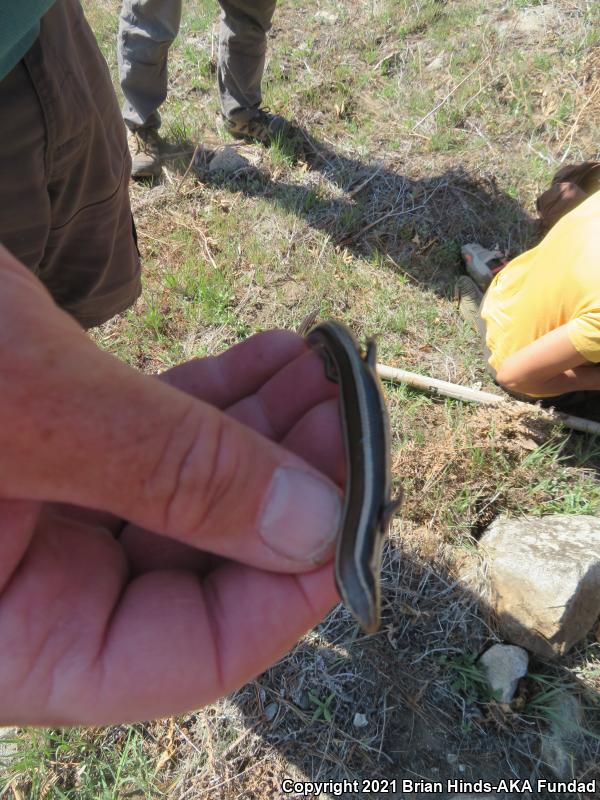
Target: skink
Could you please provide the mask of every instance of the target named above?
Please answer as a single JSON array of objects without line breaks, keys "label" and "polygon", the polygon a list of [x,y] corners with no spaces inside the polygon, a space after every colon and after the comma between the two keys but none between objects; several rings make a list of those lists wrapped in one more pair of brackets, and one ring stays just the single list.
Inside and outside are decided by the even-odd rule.
[{"label": "skink", "polygon": [[307,333],[307,342],[324,360],[327,377],[340,385],[340,406],[347,465],[347,475],[342,523],[335,558],[335,574],[337,587],[344,604],[367,632],[376,632],[380,622],[380,579],[382,546],[392,517],[400,505],[401,497],[391,500],[390,443],[388,414],[376,370],[376,346],[374,340],[368,338],[364,355],[350,330],[341,323],[331,320],[318,325]]}]

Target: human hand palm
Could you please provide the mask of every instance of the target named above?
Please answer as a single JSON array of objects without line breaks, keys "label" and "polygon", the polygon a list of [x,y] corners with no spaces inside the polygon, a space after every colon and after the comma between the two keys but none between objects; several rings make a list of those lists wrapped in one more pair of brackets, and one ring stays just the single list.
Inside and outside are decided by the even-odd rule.
[{"label": "human hand palm", "polygon": [[[1,719],[22,724],[103,724],[162,716],[196,708],[236,688],[277,659],[333,605],[336,596],[330,563],[293,575],[283,561],[266,571],[253,563],[253,555],[242,548],[236,560],[236,550],[210,536],[192,546],[127,525],[116,540],[105,517],[62,506],[4,499],[0,504],[0,541],[4,555],[0,567],[0,638],[3,654],[0,666]],[[335,387],[324,378],[321,364],[298,337],[280,332],[256,336],[218,358],[191,362],[162,376],[168,383],[206,401],[296,454],[339,484],[343,481],[344,469]]]}]

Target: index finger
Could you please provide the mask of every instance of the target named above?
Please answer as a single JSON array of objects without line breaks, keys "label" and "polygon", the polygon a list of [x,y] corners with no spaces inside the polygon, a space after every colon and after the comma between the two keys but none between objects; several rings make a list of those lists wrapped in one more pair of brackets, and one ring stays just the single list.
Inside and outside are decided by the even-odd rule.
[{"label": "index finger", "polygon": [[304,353],[308,348],[303,339],[292,331],[276,330],[256,334],[216,356],[194,359],[170,369],[158,376],[162,381],[220,409],[224,409],[259,390],[259,388],[288,363]]}]

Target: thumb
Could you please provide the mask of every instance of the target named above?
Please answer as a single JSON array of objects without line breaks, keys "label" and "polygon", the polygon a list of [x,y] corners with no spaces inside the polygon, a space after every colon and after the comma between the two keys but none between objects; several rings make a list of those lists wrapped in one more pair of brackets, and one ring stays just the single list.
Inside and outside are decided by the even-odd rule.
[{"label": "thumb", "polygon": [[0,397],[0,496],[59,501],[107,511],[156,532],[215,553],[267,569],[302,572],[328,556],[341,521],[340,492],[327,478],[290,452],[210,406],[151,377],[140,374],[97,348],[78,327],[52,304],[39,303],[35,326],[27,327],[27,336],[13,336],[14,346],[0,353],[0,372],[3,376]]}]

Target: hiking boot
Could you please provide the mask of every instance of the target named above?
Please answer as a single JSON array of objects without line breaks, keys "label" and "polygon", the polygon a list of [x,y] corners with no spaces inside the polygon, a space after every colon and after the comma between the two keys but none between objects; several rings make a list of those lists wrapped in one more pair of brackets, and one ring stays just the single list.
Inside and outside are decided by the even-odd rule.
[{"label": "hiking boot", "polygon": [[267,109],[257,108],[249,119],[225,118],[224,127],[234,138],[256,140],[268,146],[273,140],[286,135],[289,124],[283,117],[270,113]]},{"label": "hiking boot", "polygon": [[463,275],[458,278],[455,284],[454,291],[454,296],[458,303],[458,310],[461,317],[467,322],[476,328],[480,315],[480,308],[483,297],[483,294],[476,284],[470,277]]},{"label": "hiking boot", "polygon": [[157,128],[153,127],[135,129],[134,131],[128,129],[128,143],[132,161],[131,177],[135,179],[154,177],[158,177],[161,173],[160,152],[160,139]]},{"label": "hiking boot", "polygon": [[461,249],[461,252],[467,273],[482,291],[486,290],[495,276],[505,265],[507,261],[502,252],[495,250],[489,250],[476,243],[465,244]]}]

